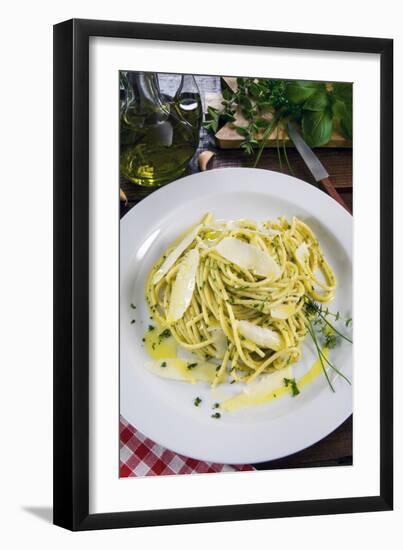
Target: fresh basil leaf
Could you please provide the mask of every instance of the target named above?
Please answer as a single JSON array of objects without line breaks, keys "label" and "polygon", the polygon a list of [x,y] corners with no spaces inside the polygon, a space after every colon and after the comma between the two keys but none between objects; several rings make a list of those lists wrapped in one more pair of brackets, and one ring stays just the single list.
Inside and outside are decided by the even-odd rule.
[{"label": "fresh basil leaf", "polygon": [[340,129],[342,133],[347,139],[352,140],[352,104],[346,104],[343,100],[337,99],[333,102],[332,111],[334,116],[339,122]]},{"label": "fresh basil leaf", "polygon": [[333,92],[334,96],[338,99],[340,99],[345,102],[344,103],[348,104],[352,104],[352,84],[350,83],[334,83],[333,86]]},{"label": "fresh basil leaf", "polygon": [[333,123],[332,118],[328,111],[305,111],[302,118],[302,130],[303,136],[309,146],[316,147],[324,145],[328,143],[332,135]]},{"label": "fresh basil leaf", "polygon": [[347,111],[346,116],[341,119],[340,120],[340,126],[343,134],[347,139],[352,140],[352,136],[353,132],[352,127],[352,115],[351,111]]},{"label": "fresh basil leaf", "polygon": [[346,107],[345,103],[341,100],[340,99],[336,99],[333,103],[332,108],[333,116],[340,119],[344,116],[346,111]]},{"label": "fresh basil leaf", "polygon": [[317,91],[321,88],[321,84],[317,82],[305,81],[292,81],[287,84],[286,91],[287,97],[290,102],[295,104],[299,104],[303,103]]},{"label": "fresh basil leaf", "polygon": [[318,111],[324,111],[327,107],[329,103],[328,93],[324,90],[320,90],[311,95],[303,105],[303,110]]}]

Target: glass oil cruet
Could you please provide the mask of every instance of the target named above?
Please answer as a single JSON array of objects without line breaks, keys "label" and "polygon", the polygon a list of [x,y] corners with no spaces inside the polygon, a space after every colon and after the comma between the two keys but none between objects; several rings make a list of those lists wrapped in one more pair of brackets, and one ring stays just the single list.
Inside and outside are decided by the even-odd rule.
[{"label": "glass oil cruet", "polygon": [[182,75],[179,86],[174,97],[161,93],[157,73],[133,72],[120,72],[120,168],[122,176],[137,184],[149,187],[160,186],[183,175],[198,146],[200,129],[202,121],[202,107],[200,95],[195,79],[192,75]]}]

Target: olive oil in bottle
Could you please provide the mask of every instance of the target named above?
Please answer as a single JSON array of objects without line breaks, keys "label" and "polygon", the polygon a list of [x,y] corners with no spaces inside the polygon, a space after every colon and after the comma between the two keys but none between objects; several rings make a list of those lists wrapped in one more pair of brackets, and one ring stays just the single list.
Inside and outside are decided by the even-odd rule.
[{"label": "olive oil in bottle", "polygon": [[200,96],[193,93],[195,97],[177,96],[172,100],[164,96],[160,92],[156,75],[152,73],[128,73],[128,79],[132,92],[127,96],[132,98],[125,103],[121,111],[120,135],[121,139],[120,167],[122,175],[134,183],[144,186],[158,186],[180,177],[184,172],[197,147],[198,143],[202,112]]}]

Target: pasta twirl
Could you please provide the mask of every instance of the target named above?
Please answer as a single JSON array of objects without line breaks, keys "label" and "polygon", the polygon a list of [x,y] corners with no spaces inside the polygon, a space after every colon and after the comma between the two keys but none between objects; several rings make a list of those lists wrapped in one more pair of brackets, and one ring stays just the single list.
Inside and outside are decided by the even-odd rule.
[{"label": "pasta twirl", "polygon": [[321,249],[315,234],[307,224],[295,217],[289,222],[284,217],[260,223],[245,219],[233,221],[214,220],[212,214],[206,214],[198,224],[192,227],[174,243],[152,267],[146,282],[146,296],[154,318],[163,326],[168,326],[177,343],[185,349],[192,351],[203,360],[216,360],[217,368],[214,385],[231,378],[236,381],[250,382],[261,374],[284,368],[300,359],[301,345],[307,333],[304,307],[307,298],[324,303],[332,301],[336,286],[336,278]]}]

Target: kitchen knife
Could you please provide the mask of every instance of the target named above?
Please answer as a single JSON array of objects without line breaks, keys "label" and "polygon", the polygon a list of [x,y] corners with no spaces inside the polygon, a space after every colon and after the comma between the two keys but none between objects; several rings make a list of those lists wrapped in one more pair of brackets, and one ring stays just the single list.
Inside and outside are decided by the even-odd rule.
[{"label": "kitchen knife", "polygon": [[328,194],[349,212],[351,213],[351,210],[337,191],[333,185],[327,172],[324,167],[310,147],[306,143],[303,139],[294,125],[289,122],[288,125],[288,133],[295,146],[314,178],[316,182],[320,182],[323,186]]}]

